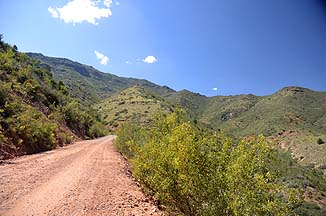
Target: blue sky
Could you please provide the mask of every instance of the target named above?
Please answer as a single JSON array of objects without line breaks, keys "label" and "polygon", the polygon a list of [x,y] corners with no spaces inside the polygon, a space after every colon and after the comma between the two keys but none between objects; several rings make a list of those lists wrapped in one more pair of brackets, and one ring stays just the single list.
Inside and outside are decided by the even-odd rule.
[{"label": "blue sky", "polygon": [[161,85],[167,85],[177,90],[186,89],[210,96],[249,93],[260,95],[270,94],[285,86],[296,85],[326,92],[326,0],[206,0],[202,1],[188,0],[167,1],[163,0],[65,0],[0,0],[0,33],[4,35],[5,41],[17,45],[20,51],[40,52],[49,56],[65,57],[95,67],[101,71],[127,77],[144,78]]}]

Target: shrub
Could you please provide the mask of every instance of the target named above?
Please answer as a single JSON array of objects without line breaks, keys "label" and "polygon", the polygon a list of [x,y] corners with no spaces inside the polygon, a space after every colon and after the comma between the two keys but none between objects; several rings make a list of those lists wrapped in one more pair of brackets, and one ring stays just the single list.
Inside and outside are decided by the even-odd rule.
[{"label": "shrub", "polygon": [[134,126],[127,125],[119,129],[118,134],[117,147],[128,156],[132,156],[135,177],[159,199],[162,203],[187,215],[288,215],[293,204],[299,200],[297,189],[286,189],[277,183],[276,175],[269,168],[269,162],[273,159],[275,152],[263,137],[259,137],[251,141],[243,141],[235,145],[227,138],[222,135],[201,133],[186,120],[182,111],[178,110],[166,117],[161,115],[156,117],[151,127],[139,133],[140,129]]},{"label": "shrub", "polygon": [[66,122],[67,126],[71,129],[78,135],[85,138],[87,136],[91,138],[94,138],[104,136],[108,133],[108,131],[103,124],[97,119],[99,119],[96,112],[95,111],[91,109],[87,109],[83,110],[80,104],[76,101],[71,101],[61,108],[61,113],[63,113],[65,122]]},{"label": "shrub", "polygon": [[5,137],[1,124],[0,126],[0,143],[3,143],[7,141],[6,135]]},{"label": "shrub", "polygon": [[144,131],[138,126],[132,123],[126,123],[117,129],[117,138],[115,142],[115,144],[120,152],[129,158],[134,158],[135,155],[141,145],[143,145],[142,141],[144,133]]},{"label": "shrub", "polygon": [[43,114],[31,108],[25,107],[25,111],[17,114],[7,119],[6,121],[9,126],[10,132],[12,135],[20,145],[19,148],[24,152],[29,153],[35,153],[48,150],[55,149],[57,141],[55,137],[55,131],[58,126],[48,121]]},{"label": "shrub", "polygon": [[64,113],[64,118],[69,128],[71,129],[81,136],[85,136],[88,130],[89,126],[89,124],[91,120],[87,113],[86,113],[80,109],[79,103],[76,101],[71,101],[63,107],[62,108],[62,113]]},{"label": "shrub", "polygon": [[8,99],[8,96],[9,92],[3,85],[2,87],[2,83],[1,82],[0,89],[0,108],[2,108],[5,104]]},{"label": "shrub", "polygon": [[108,130],[103,123],[99,122],[100,121],[95,121],[90,127],[88,132],[88,136],[92,138],[96,138],[104,136],[108,134]]},{"label": "shrub", "polygon": [[56,110],[54,110],[49,116],[48,115],[49,119],[53,120],[61,124],[63,124],[65,121],[64,117],[62,113]]},{"label": "shrub", "polygon": [[58,143],[61,147],[62,146],[66,144],[69,144],[73,142],[74,138],[73,136],[66,134],[68,133],[63,132],[59,132],[58,134],[57,132],[57,137]]}]

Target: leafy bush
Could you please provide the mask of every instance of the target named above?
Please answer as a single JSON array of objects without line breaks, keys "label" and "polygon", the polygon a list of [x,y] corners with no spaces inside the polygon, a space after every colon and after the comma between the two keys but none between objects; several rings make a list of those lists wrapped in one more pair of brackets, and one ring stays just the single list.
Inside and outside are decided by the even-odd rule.
[{"label": "leafy bush", "polygon": [[7,138],[5,137],[1,124],[0,127],[0,143],[3,143],[7,141]]},{"label": "leafy bush", "polygon": [[0,86],[0,108],[2,108],[5,104],[8,98],[9,91],[3,86]]},{"label": "leafy bush", "polygon": [[81,105],[77,102],[79,101],[72,100],[64,106],[63,105],[61,113],[62,112],[64,116],[64,119],[69,128],[71,128],[74,132],[82,137],[86,137],[87,136],[91,138],[95,138],[106,135],[108,131],[105,127],[97,118],[96,113],[95,113],[91,110],[84,111],[81,107]]},{"label": "leafy bush", "polygon": [[134,158],[135,154],[144,143],[142,143],[144,134],[144,132],[140,126],[130,123],[125,123],[125,124],[118,128],[117,135],[118,138],[116,139],[115,144],[120,152],[129,158]]},{"label": "leafy bush", "polygon": [[9,126],[10,132],[12,136],[19,140],[20,146],[19,146],[22,151],[28,153],[35,153],[43,151],[50,150],[56,147],[57,142],[55,136],[55,131],[58,126],[48,121],[43,114],[31,108],[27,109],[21,113],[16,114],[6,120],[6,121]]},{"label": "leafy bush", "polygon": [[103,123],[99,122],[100,121],[95,121],[90,127],[88,132],[88,136],[94,138],[96,138],[104,136],[108,134],[108,130]]},{"label": "leafy bush", "polygon": [[80,107],[79,103],[76,101],[71,101],[62,108],[62,113],[64,113],[64,118],[69,128],[70,128],[81,136],[85,137],[86,133],[87,133],[90,120],[88,114],[81,110]]},{"label": "leafy bush", "polygon": [[63,132],[59,132],[58,134],[57,132],[57,137],[58,143],[61,147],[62,146],[66,144],[69,144],[73,142],[74,138],[73,136],[66,134],[68,133]]},{"label": "leafy bush", "polygon": [[134,176],[147,187],[162,203],[187,215],[289,215],[292,205],[299,201],[299,192],[295,189],[286,189],[277,182],[276,174],[269,169],[269,162],[274,159],[275,152],[262,136],[250,141],[243,141],[235,145],[227,138],[222,135],[201,133],[186,120],[182,111],[179,110],[167,116],[157,116],[152,126],[139,134],[139,128],[130,125],[119,130],[118,135],[117,146],[126,154],[133,157]]},{"label": "leafy bush", "polygon": [[63,124],[65,121],[63,114],[59,111],[57,110],[53,110],[51,114],[47,117],[50,117],[48,118],[55,121],[61,124]]}]

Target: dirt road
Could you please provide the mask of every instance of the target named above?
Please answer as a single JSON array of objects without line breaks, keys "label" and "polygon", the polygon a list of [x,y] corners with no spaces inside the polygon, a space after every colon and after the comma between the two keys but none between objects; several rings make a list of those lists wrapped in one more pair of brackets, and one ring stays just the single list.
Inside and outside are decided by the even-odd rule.
[{"label": "dirt road", "polygon": [[78,142],[69,146],[52,151],[23,157],[0,164],[0,216],[19,216],[58,215],[62,216],[67,215],[71,216],[89,215],[93,216],[98,215],[161,215],[162,213],[146,198],[137,185],[126,173],[126,163],[116,150],[112,144],[114,136],[108,136],[100,139]]}]

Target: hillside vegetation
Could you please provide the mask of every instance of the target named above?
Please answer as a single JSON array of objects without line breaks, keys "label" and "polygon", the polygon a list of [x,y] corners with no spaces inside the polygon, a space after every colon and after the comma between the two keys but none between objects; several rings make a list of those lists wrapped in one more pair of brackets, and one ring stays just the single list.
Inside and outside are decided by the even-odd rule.
[{"label": "hillside vegetation", "polygon": [[139,86],[134,86],[115,94],[108,98],[104,99],[94,107],[100,113],[102,118],[106,124],[113,128],[115,128],[122,123],[127,122],[132,122],[142,124],[146,124],[151,122],[153,115],[159,112],[169,113],[173,110],[173,106],[165,101],[164,99],[150,92],[144,88]]},{"label": "hillside vegetation", "polygon": [[165,86],[162,87],[146,80],[140,79],[119,77],[115,75],[101,72],[90,66],[88,66],[63,58],[48,57],[37,53],[27,53],[28,56],[38,60],[43,64],[49,66],[53,75],[56,80],[61,81],[67,86],[73,98],[79,99],[85,103],[92,103],[99,100],[132,86],[142,86],[151,91],[160,95],[162,95],[175,91]]},{"label": "hillside vegetation", "polygon": [[182,91],[168,95],[167,100],[179,105],[190,112],[194,114],[196,118],[205,123],[211,125],[215,128],[219,128],[228,133],[242,136],[256,134],[272,135],[285,130],[298,130],[310,132],[325,133],[326,126],[324,121],[326,113],[326,92],[316,92],[308,89],[297,87],[287,87],[269,96],[260,97],[252,95],[225,96],[207,97],[186,91]]},{"label": "hillside vegetation", "polygon": [[30,58],[24,54],[19,52],[16,46],[13,47],[2,41],[2,34],[0,40],[0,159],[8,158],[19,154],[34,153],[53,149],[57,146],[66,144],[71,142],[78,137],[82,138],[104,136],[106,130],[99,120],[96,111],[81,105],[78,101],[71,99],[68,91],[63,83],[54,80],[48,67],[42,65],[37,61]]}]

